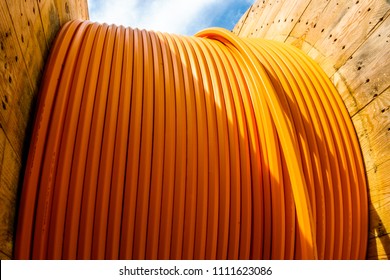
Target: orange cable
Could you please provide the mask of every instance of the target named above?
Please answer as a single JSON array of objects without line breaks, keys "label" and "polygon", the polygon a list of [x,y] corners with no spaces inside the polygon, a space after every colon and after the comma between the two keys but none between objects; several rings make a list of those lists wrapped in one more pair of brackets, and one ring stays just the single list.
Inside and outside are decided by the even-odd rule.
[{"label": "orange cable", "polygon": [[190,37],[76,20],[66,24],[58,35],[49,58],[42,83],[22,193],[14,254],[17,259],[326,259],[363,259],[366,253],[368,218],[367,186],[361,152],[351,119],[336,90],[319,66],[299,50],[286,44],[260,39],[239,38],[220,28],[206,29]]}]

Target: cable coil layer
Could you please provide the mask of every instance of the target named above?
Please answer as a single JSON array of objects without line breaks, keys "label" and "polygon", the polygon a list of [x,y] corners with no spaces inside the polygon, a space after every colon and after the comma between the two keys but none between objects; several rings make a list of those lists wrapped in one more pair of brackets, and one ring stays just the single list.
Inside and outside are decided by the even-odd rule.
[{"label": "cable coil layer", "polygon": [[318,65],[299,50],[286,44],[259,39],[240,38],[223,29],[208,29],[189,37],[76,20],[66,24],[59,33],[51,52],[42,83],[21,195],[14,258],[22,259],[365,259],[368,225],[368,211],[365,173],[359,145],[350,117],[337,91]]}]

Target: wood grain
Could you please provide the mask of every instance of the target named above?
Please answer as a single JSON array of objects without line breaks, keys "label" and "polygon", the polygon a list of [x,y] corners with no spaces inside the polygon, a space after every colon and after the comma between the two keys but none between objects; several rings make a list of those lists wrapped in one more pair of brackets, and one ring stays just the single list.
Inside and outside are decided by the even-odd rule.
[{"label": "wood grain", "polygon": [[0,250],[0,260],[10,260],[11,258],[9,256],[5,254]]},{"label": "wood grain", "polygon": [[266,34],[270,27],[275,24],[276,16],[280,13],[284,3],[289,1],[284,0],[282,1],[267,1],[265,7],[263,11],[264,16],[261,17],[259,21],[257,21],[255,30],[251,32],[251,37],[265,37]]},{"label": "wood grain", "polygon": [[40,17],[42,24],[42,31],[44,32],[46,45],[49,47],[55,38],[56,34],[60,27],[60,18],[55,4],[53,0],[41,0],[43,1],[38,1],[38,5],[40,16]]},{"label": "wood grain", "polygon": [[45,55],[48,52],[39,12],[37,2],[33,1],[15,0],[6,0],[8,9],[13,25],[14,32],[19,47],[21,51],[26,68],[29,75],[31,85],[34,92],[38,90],[40,80],[43,70]]},{"label": "wood grain", "polygon": [[299,16],[299,20],[290,32],[288,37],[284,40],[287,42],[301,41],[305,41],[309,44],[305,44],[303,49],[306,53],[311,49],[317,39],[317,38],[321,37],[325,30],[325,28],[321,26],[321,21],[323,14],[327,12],[327,8],[329,4],[329,1],[324,0],[318,1],[300,1],[303,2],[309,3],[307,7],[303,12],[303,14]]},{"label": "wood grain", "polygon": [[390,107],[390,88],[383,92],[380,96],[377,97],[358,113],[354,115],[352,119],[363,151],[365,151],[364,155],[366,168],[367,171],[374,169],[385,162],[390,160],[390,113],[389,115]]},{"label": "wood grain", "polygon": [[21,167],[20,160],[13,150],[2,128],[0,131],[0,153],[1,157],[0,170],[0,242],[0,251],[1,251],[10,258],[12,256],[14,224],[16,207],[15,209],[18,183],[19,177],[15,175],[20,173]]},{"label": "wood grain", "polygon": [[304,12],[308,7],[309,3],[306,1],[297,1],[292,4],[290,1],[285,1],[279,12],[275,18],[274,24],[272,24],[265,35],[265,38],[284,42],[297,23],[301,22],[301,17]]},{"label": "wood grain", "polygon": [[61,26],[68,21],[72,19],[78,18],[82,18],[86,19],[89,18],[88,7],[86,3],[86,0],[70,0],[66,1],[62,0],[54,0],[55,5],[58,12],[59,17]]},{"label": "wood grain", "polygon": [[250,36],[250,33],[257,28],[254,28],[254,27],[262,14],[264,14],[264,11],[267,6],[266,3],[269,1],[258,1],[252,5],[244,15],[245,19],[240,27],[235,29],[239,29],[240,34],[246,34],[246,36]]},{"label": "wood grain", "polygon": [[369,234],[367,259],[379,259],[388,258],[390,251],[390,232],[389,228],[390,222],[390,203],[389,199],[390,191],[390,178],[387,171],[390,170],[390,116],[389,112],[390,108],[390,89],[387,89],[379,96],[373,100],[358,113],[354,115],[352,119],[362,148],[366,168],[369,187],[370,213]]},{"label": "wood grain", "polygon": [[349,89],[353,94],[356,101],[356,108],[350,111],[351,115],[355,113],[380,94],[390,86],[390,70],[388,58],[390,57],[390,19],[388,15],[383,21],[360,46],[350,57],[340,68],[338,72],[343,78],[344,76]]},{"label": "wood grain", "polygon": [[389,226],[390,222],[390,203],[388,199],[390,192],[388,188],[384,188],[383,186],[390,186],[390,179],[388,174],[390,169],[390,162],[389,160],[373,168],[367,172],[370,188],[369,197],[371,202],[369,212],[370,215],[369,232],[367,259],[389,259],[390,251],[390,230]]}]

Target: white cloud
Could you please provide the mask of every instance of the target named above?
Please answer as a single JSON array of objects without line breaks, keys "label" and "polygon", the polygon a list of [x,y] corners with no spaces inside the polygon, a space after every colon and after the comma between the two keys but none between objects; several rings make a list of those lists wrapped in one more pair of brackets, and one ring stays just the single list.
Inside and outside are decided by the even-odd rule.
[{"label": "white cloud", "polygon": [[128,25],[136,20],[139,16],[139,5],[141,1],[135,0],[127,1],[129,0],[117,0],[113,1],[97,0],[88,0],[89,11],[91,20],[96,21],[102,22],[119,24]]},{"label": "white cloud", "polygon": [[[189,0],[185,1],[181,0],[167,0],[165,5],[160,5],[161,1],[154,1],[149,19],[153,19],[153,28],[155,28],[154,25],[161,29],[165,31],[178,30],[178,33],[184,33],[195,23],[201,21],[203,22],[208,20],[202,16],[207,9],[222,1],[220,0],[203,0],[193,1]],[[150,24],[150,21],[147,21],[146,23]]]},{"label": "white cloud", "polygon": [[200,30],[208,26],[213,20],[213,16],[217,16],[221,17],[221,13],[232,6],[255,0],[246,0],[242,1],[232,0],[141,0],[88,0],[91,20],[101,22],[120,24],[136,28],[174,33],[191,35]]}]

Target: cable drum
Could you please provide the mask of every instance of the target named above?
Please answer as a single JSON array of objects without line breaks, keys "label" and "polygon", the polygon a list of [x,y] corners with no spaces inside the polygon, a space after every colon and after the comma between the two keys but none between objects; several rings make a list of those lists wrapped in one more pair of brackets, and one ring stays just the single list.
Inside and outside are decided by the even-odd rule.
[{"label": "cable drum", "polygon": [[76,20],[68,23],[59,32],[46,66],[41,88],[22,190],[14,256],[19,259],[364,259],[366,252],[368,221],[368,211],[365,173],[359,145],[350,117],[337,91],[321,69],[308,57],[299,50],[286,44],[259,39],[240,38],[221,28],[206,29],[190,37]]}]

